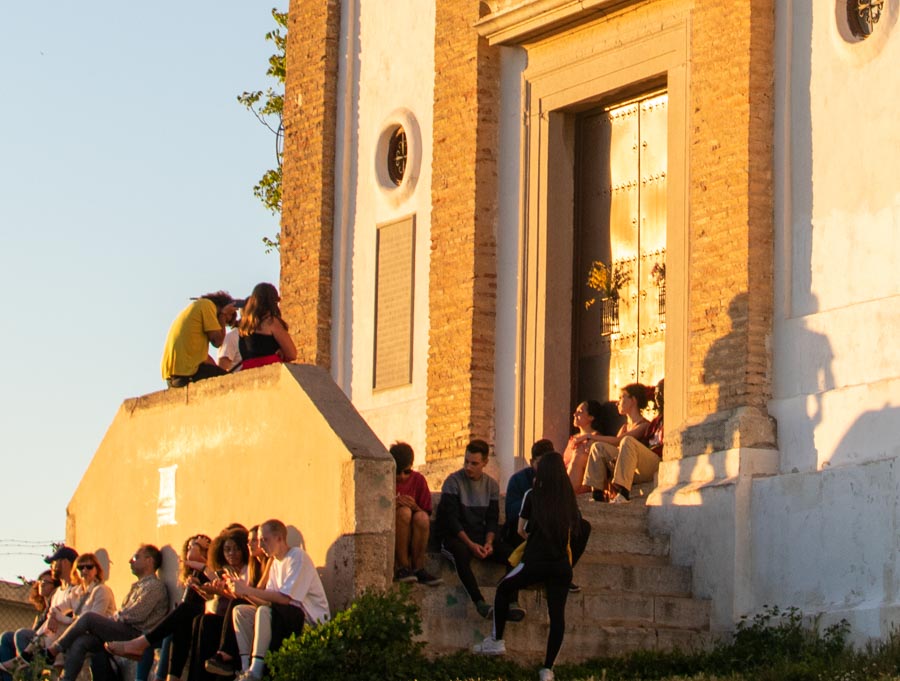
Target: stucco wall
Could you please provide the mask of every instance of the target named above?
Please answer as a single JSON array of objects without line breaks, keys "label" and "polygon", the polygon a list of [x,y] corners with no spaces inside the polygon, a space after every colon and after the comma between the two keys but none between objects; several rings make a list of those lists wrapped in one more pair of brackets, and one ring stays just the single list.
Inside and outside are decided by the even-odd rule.
[{"label": "stucco wall", "polygon": [[[337,153],[337,213],[339,288],[336,297],[336,317],[342,320],[335,330],[333,345],[339,349],[338,382],[385,445],[399,439],[410,443],[416,453],[416,465],[424,463],[426,388],[429,318],[428,314],[431,200],[432,115],[434,76],[434,3],[417,0],[399,0],[389,3],[367,3],[345,0],[342,16],[342,49],[338,100],[340,132]],[[376,273],[376,227],[414,214],[415,218],[415,287],[411,385],[378,392],[373,391]],[[379,150],[379,138],[386,129],[399,122],[407,132],[410,156],[403,188],[386,188],[376,175],[376,163],[386,164]]]},{"label": "stucco wall", "polygon": [[[98,550],[111,561],[110,583],[120,601],[132,581],[127,560],[140,543],[153,543],[167,553],[167,575],[172,576],[178,562],[174,560],[187,536],[201,531],[212,536],[233,521],[250,526],[275,516],[291,527],[291,543],[302,543],[321,572],[333,608],[343,606],[360,588],[390,584],[393,549],[393,461],[323,368],[298,365],[276,365],[124,401],[68,506],[67,541],[81,552]],[[174,524],[158,524],[161,493],[160,468],[175,466]]]},{"label": "stucco wall", "polygon": [[900,244],[897,239],[900,222],[900,156],[900,132],[896,124],[896,95],[900,82],[896,65],[900,55],[896,3],[888,3],[873,36],[864,42],[850,38],[845,15],[831,3],[778,3],[776,145],[776,313],[774,331],[774,387],[770,410],[778,422],[781,476],[756,482],[753,495],[754,588],[759,602],[793,604],[809,612],[829,612],[835,617],[848,616],[860,635],[884,636],[898,620],[897,580],[900,431],[900,354],[896,340],[900,327]]}]

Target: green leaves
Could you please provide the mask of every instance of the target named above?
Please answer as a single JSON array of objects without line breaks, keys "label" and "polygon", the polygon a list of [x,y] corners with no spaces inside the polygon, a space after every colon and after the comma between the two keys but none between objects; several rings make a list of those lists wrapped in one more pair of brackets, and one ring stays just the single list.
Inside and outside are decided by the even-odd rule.
[{"label": "green leaves", "polygon": [[[276,136],[275,168],[267,170],[253,189],[254,194],[268,210],[275,214],[280,214],[282,205],[282,164],[281,141],[283,133],[284,85],[286,73],[285,64],[288,13],[272,8],[271,13],[276,24],[275,28],[266,33],[265,39],[273,43],[275,48],[275,53],[269,57],[266,76],[275,79],[278,88],[269,87],[264,90],[246,91],[237,96],[237,101],[254,115],[256,119]],[[280,249],[280,239],[277,234],[274,239],[263,237],[263,242],[266,246],[266,254]]]}]

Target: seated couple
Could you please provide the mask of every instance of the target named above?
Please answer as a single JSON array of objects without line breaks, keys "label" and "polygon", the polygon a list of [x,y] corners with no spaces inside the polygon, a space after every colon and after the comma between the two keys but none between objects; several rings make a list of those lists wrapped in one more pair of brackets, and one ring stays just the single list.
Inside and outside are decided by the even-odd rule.
[{"label": "seated couple", "polygon": [[[627,385],[621,390],[617,408],[619,414],[626,419],[615,435],[605,435],[600,431],[603,405],[593,400],[578,405],[572,422],[580,431],[570,439],[566,452],[570,479],[576,494],[592,492],[594,501],[629,502],[633,485],[652,481],[661,461],[663,444],[663,395],[664,383],[662,379],[655,389],[638,383]],[[659,413],[651,422],[642,413],[652,398]]]}]

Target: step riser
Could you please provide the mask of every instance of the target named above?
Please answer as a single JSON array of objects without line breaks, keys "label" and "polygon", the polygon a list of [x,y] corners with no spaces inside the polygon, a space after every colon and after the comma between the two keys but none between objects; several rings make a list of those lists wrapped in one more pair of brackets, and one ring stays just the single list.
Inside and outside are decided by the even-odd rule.
[{"label": "step riser", "polygon": [[[676,629],[701,629],[708,625],[709,617],[709,602],[676,596],[651,596],[635,593],[624,593],[609,591],[604,593],[570,593],[567,600],[566,613],[567,618],[585,625],[601,626],[625,626],[648,627],[660,626]],[[462,587],[419,590],[414,596],[424,618],[449,617],[451,609],[454,619],[477,626],[480,619]],[[527,622],[549,625],[546,600],[543,589],[528,589],[520,591],[518,603],[528,612]],[[482,592],[487,602],[494,602],[495,587],[481,587]]]},{"label": "step riser", "polygon": [[[669,537],[648,534],[648,511],[642,497],[623,505],[597,503],[582,495],[578,501],[583,515],[592,525],[591,539],[574,572],[573,579],[583,590],[568,596],[566,611],[566,637],[558,662],[576,662],[599,656],[618,656],[640,650],[707,649],[713,640],[709,632],[709,602],[691,598],[691,569],[669,564]],[[413,597],[423,613],[423,636],[429,655],[468,649],[492,632],[492,622],[479,617],[450,563],[437,553],[430,553],[426,568],[444,578],[444,585],[436,588],[414,586]],[[529,612],[522,623],[509,623],[505,635],[507,656],[524,663],[542,662],[549,624],[544,591],[539,587],[521,591],[518,602]],[[486,600],[493,601],[496,586],[506,570],[498,564],[472,560],[473,571]]]},{"label": "step riser", "polygon": [[[700,650],[709,648],[713,638],[708,633],[685,630],[675,631],[636,628],[590,627],[571,623],[571,618],[567,618],[567,626],[563,644],[556,662],[561,663],[581,662],[589,658],[619,656],[641,650]],[[542,662],[546,647],[547,629],[520,623],[507,625],[504,635],[507,650],[506,657],[525,664],[538,664]],[[453,652],[468,649],[491,633],[491,623],[482,619],[482,626],[454,627],[448,621],[438,629],[426,630],[420,640],[427,641],[429,650],[432,654]],[[431,643],[439,639],[441,644]]]}]

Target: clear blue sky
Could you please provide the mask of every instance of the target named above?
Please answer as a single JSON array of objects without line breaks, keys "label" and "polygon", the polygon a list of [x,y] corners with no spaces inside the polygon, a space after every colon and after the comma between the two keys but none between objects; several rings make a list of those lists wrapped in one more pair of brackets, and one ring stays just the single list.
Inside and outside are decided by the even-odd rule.
[{"label": "clear blue sky", "polygon": [[[0,110],[0,289],[6,300],[6,330],[0,336],[0,481],[0,580],[38,574],[48,542],[64,538],[66,505],[123,399],[164,388],[158,368],[168,324],[192,296],[222,288],[243,296],[259,281],[278,283],[278,255],[265,254],[260,237],[277,232],[277,220],[253,197],[251,188],[263,171],[274,164],[274,137],[235,101],[238,93],[270,84],[264,74],[272,47],[263,37],[273,26],[270,7],[286,8],[288,1],[262,3],[245,0],[193,0],[150,4],[93,0],[89,2],[5,2],[0,5],[0,80],[4,100]],[[41,541],[43,546],[16,549],[9,540]]]}]

